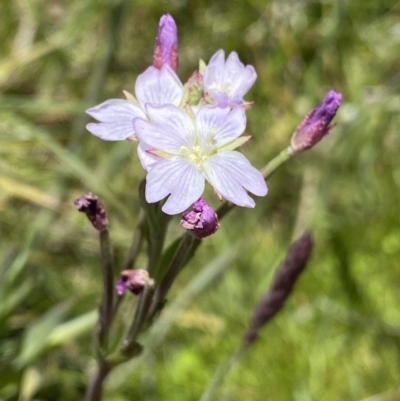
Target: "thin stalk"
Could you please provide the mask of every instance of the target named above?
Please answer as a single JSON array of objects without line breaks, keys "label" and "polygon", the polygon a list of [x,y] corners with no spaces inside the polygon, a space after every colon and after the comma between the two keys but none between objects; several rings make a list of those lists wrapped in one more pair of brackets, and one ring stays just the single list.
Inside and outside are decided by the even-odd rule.
[{"label": "thin stalk", "polygon": [[146,215],[143,209],[140,210],[137,223],[134,231],[130,248],[123,264],[122,270],[132,269],[143,245],[143,241],[145,233],[145,227]]},{"label": "thin stalk", "polygon": [[158,270],[159,264],[162,254],[163,249],[169,220],[165,220],[165,224],[160,225],[157,230],[149,228],[150,233],[149,237],[148,250],[148,263],[147,268],[149,275],[157,280]]},{"label": "thin stalk", "polygon": [[102,393],[103,385],[104,381],[108,375],[112,368],[108,365],[101,364],[98,369],[96,374],[87,388],[85,396],[84,401],[100,401]]},{"label": "thin stalk", "polygon": [[121,354],[127,354],[131,351],[134,346],[136,338],[140,332],[142,325],[143,324],[150,306],[153,297],[154,291],[154,281],[150,279],[146,285],[141,295],[136,311],[134,319],[131,326],[128,331],[126,338],[121,348]]},{"label": "thin stalk", "polygon": [[157,281],[159,280],[158,273],[159,264],[161,258],[168,226],[168,225],[172,217],[162,212],[161,208],[163,202],[159,202],[150,204],[146,201],[145,194],[145,190],[146,180],[142,180],[139,187],[139,197],[146,216],[145,229],[146,237],[148,245],[148,257],[147,270],[150,276]]},{"label": "thin stalk", "polygon": [[182,237],[182,238],[178,247],[173,257],[170,261],[166,270],[166,273],[157,289],[154,299],[149,312],[149,318],[151,318],[156,312],[160,304],[164,299],[176,277],[185,265],[194,244],[198,243],[198,245],[201,241],[197,239],[190,234],[186,232]]},{"label": "thin stalk", "polygon": [[293,151],[290,146],[282,151],[265,166],[261,171],[265,179],[265,180],[272,176],[273,173],[284,163],[294,155]]},{"label": "thin stalk", "polygon": [[237,365],[245,354],[247,347],[243,347],[238,350],[234,355],[218,368],[211,381],[201,396],[200,401],[211,401],[215,399],[214,395],[216,391],[222,383],[231,370]]},{"label": "thin stalk", "polygon": [[114,273],[113,254],[108,230],[100,231],[100,242],[102,262],[103,280],[103,294],[100,309],[100,314],[99,319],[100,323],[99,338],[99,345],[103,350],[107,348],[108,331],[109,331],[113,307],[115,290],[114,292]]},{"label": "thin stalk", "polygon": [[120,305],[122,301],[124,296],[122,295],[118,295],[114,298],[114,302],[113,307],[111,312],[110,321],[110,326],[114,320],[115,317],[118,311]]}]

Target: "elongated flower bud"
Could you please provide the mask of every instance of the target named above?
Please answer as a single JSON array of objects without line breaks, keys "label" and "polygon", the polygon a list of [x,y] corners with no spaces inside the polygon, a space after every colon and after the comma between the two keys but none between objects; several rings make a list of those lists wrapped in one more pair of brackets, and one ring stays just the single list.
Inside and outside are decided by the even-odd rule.
[{"label": "elongated flower bud", "polygon": [[245,335],[244,340],[245,346],[249,346],[257,339],[260,329],[264,326],[281,310],[292,291],[297,280],[305,268],[313,247],[311,234],[307,231],[295,242],[291,246],[284,261],[278,269],[276,273],[272,284],[267,292],[256,307],[253,314],[250,324],[250,328]]},{"label": "elongated flower bud", "polygon": [[149,275],[147,271],[142,269],[138,269],[134,270],[125,270],[121,272],[120,278],[117,283],[116,288],[118,295],[124,295],[127,290],[131,291],[136,295],[141,293],[145,287],[146,283],[149,279]]},{"label": "elongated flower bud", "polygon": [[193,204],[193,210],[183,213],[182,218],[180,223],[182,227],[183,227],[192,233],[195,237],[200,238],[204,238],[213,234],[217,231],[219,227],[218,218],[213,208],[209,205],[206,202],[203,198],[201,198]]},{"label": "elongated flower bud", "polygon": [[315,109],[306,115],[302,122],[297,128],[291,140],[291,148],[294,153],[299,153],[311,148],[317,144],[322,139],[329,134],[329,132],[334,128],[330,124],[341,104],[342,98],[341,94],[331,90],[327,94],[322,103]]},{"label": "elongated flower bud", "polygon": [[103,205],[97,196],[91,193],[89,193],[75,200],[74,203],[78,211],[85,213],[95,229],[99,231],[105,231],[108,225],[108,220],[105,209]]},{"label": "elongated flower bud", "polygon": [[153,59],[153,66],[160,70],[164,65],[169,65],[176,72],[178,65],[178,44],[177,27],[175,22],[171,15],[167,14],[161,17],[159,25],[158,36],[157,36]]}]

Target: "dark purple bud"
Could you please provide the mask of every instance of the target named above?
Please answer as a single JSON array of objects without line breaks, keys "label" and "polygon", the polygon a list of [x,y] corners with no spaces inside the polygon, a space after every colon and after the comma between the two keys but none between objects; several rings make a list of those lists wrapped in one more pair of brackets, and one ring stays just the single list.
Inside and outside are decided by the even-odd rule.
[{"label": "dark purple bud", "polygon": [[78,211],[85,213],[95,229],[99,231],[105,231],[108,225],[108,220],[106,214],[105,209],[103,205],[97,196],[91,193],[89,193],[75,200],[74,203]]},{"label": "dark purple bud", "polygon": [[286,258],[276,272],[274,279],[269,289],[254,310],[250,324],[250,328],[245,335],[244,340],[244,344],[248,347],[257,339],[260,329],[268,323],[283,307],[287,299],[290,295],[297,280],[305,268],[313,247],[312,238],[310,232],[305,232],[297,241],[292,244],[288,251]]},{"label": "dark purple bud", "polygon": [[209,206],[203,198],[201,198],[193,204],[193,211],[184,212],[180,223],[182,227],[183,227],[192,233],[195,237],[200,238],[204,238],[213,234],[219,229],[219,224],[217,215],[211,206]]},{"label": "dark purple bud", "polygon": [[132,292],[136,295],[140,294],[144,290],[145,286],[149,279],[149,275],[147,271],[140,269],[134,270],[125,270],[121,272],[120,278],[116,284],[116,288],[118,295],[123,296],[127,290]]},{"label": "dark purple bud", "polygon": [[311,148],[317,144],[322,139],[333,129],[334,125],[331,126],[330,124],[342,102],[342,95],[332,90],[327,93],[327,94],[322,103],[315,109],[308,113],[296,130],[291,141],[291,148],[294,153],[299,153]]},{"label": "dark purple bud", "polygon": [[158,36],[157,36],[153,59],[153,66],[160,70],[164,65],[169,65],[175,72],[178,67],[178,44],[177,27],[175,22],[171,15],[167,14],[161,17],[159,25]]}]

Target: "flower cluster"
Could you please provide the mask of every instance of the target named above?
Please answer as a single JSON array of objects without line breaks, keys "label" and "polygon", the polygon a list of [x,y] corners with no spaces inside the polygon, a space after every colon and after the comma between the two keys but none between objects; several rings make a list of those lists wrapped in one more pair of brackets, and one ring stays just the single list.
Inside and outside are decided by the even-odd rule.
[{"label": "flower cluster", "polygon": [[87,124],[87,129],[94,135],[106,141],[126,140],[138,141],[138,155],[143,167],[147,172],[145,196],[148,203],[157,202],[169,196],[161,209],[168,214],[177,214],[184,211],[201,197],[205,188],[205,181],[209,182],[220,199],[224,198],[239,206],[254,207],[255,203],[246,191],[261,197],[267,194],[267,188],[262,174],[250,164],[246,157],[234,150],[249,140],[250,136],[242,136],[246,127],[246,110],[251,104],[244,101],[243,97],[253,85],[257,75],[252,66],[241,63],[236,53],[232,52],[225,61],[224,50],[217,51],[206,67],[201,61],[199,70],[195,72],[186,84],[182,84],[176,73],[178,62],[178,44],[176,23],[169,14],[161,18],[152,65],[138,76],[135,86],[135,95],[125,92],[126,100],[111,99],[87,110],[88,114],[100,122]]}]

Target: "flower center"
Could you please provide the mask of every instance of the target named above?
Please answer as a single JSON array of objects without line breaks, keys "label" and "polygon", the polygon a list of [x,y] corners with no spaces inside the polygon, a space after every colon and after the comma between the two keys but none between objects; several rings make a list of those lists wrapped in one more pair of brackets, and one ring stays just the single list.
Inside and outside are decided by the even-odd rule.
[{"label": "flower center", "polygon": [[229,97],[231,94],[231,87],[232,81],[228,78],[222,83],[216,83],[215,81],[211,87],[211,89],[215,89],[220,92],[226,93]]},{"label": "flower center", "polygon": [[217,152],[215,148],[217,144],[215,137],[217,131],[214,127],[210,129],[206,138],[202,140],[203,143],[199,144],[199,138],[197,137],[193,146],[189,147],[185,146],[180,146],[180,154],[201,169],[204,162],[212,155]]},{"label": "flower center", "polygon": [[203,162],[207,160],[209,156],[208,154],[203,154],[203,153],[200,146],[196,145],[189,149],[189,148],[185,146],[181,146],[180,151],[181,155],[188,159],[189,160],[200,168],[201,167]]}]

